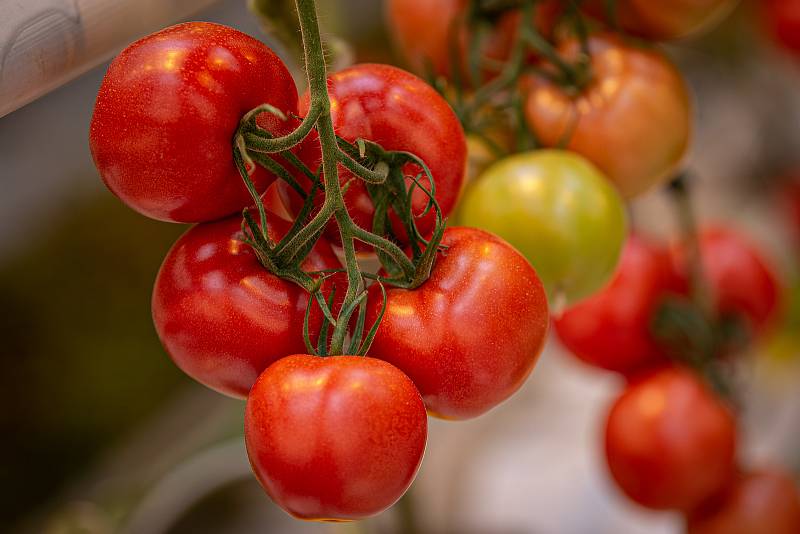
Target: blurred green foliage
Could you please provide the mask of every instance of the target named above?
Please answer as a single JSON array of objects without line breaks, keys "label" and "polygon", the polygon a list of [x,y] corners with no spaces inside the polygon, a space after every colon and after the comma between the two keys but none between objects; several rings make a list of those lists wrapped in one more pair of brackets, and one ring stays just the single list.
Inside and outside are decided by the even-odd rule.
[{"label": "blurred green foliage", "polygon": [[0,525],[9,525],[62,488],[67,479],[81,472],[96,454],[103,451],[133,424],[154,411],[175,386],[188,381],[169,360],[160,345],[151,322],[150,309],[151,287],[162,258],[183,227],[149,220],[124,207],[110,195],[104,193],[97,198],[71,201],[62,218],[46,222],[44,231],[29,231],[30,238],[14,258],[0,266],[0,307],[4,319],[0,323],[0,404],[0,427],[3,433],[0,442]]}]

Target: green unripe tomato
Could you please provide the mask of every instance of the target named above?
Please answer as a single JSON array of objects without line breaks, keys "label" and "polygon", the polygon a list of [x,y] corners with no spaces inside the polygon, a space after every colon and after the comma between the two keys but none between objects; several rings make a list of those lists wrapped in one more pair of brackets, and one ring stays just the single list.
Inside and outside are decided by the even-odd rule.
[{"label": "green unripe tomato", "polygon": [[616,266],[627,232],[627,218],[622,198],[600,171],[584,158],[574,153],[561,150],[540,150],[512,155],[491,165],[467,190],[460,211],[460,224],[482,228],[501,236],[526,256],[542,279],[552,303],[573,303],[601,289],[610,279]]}]

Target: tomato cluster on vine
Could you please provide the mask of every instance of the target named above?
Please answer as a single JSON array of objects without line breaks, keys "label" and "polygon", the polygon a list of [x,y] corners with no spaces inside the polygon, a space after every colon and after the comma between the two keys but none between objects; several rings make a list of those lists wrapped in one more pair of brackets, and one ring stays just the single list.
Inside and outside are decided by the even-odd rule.
[{"label": "tomato cluster on vine", "polygon": [[[466,140],[456,114],[436,91],[414,75],[390,65],[362,64],[325,76],[324,58],[309,40],[318,39],[313,2],[300,2],[309,72],[310,91],[301,100],[287,68],[267,46],[233,29],[211,23],[186,23],[168,28],[129,45],[112,63],[100,89],[91,126],[90,145],[98,169],[107,186],[134,210],[160,220],[196,223],[170,249],[156,279],[152,303],[153,317],[160,340],[178,367],[199,382],[229,396],[246,398],[245,439],[254,473],[273,500],[298,519],[351,520],[371,516],[390,506],[408,489],[420,465],[427,437],[427,413],[454,420],[479,416],[514,394],[531,372],[545,341],[549,319],[545,290],[530,263],[505,241],[479,229],[444,227],[444,218],[453,210],[462,190],[466,161]],[[383,267],[379,274],[361,271],[355,251],[375,252]],[[288,221],[265,208],[262,194],[277,180],[270,202],[283,201]]]},{"label": "tomato cluster on vine", "polygon": [[[794,532],[800,525],[800,501],[796,490],[780,472],[740,472],[737,462],[737,428],[729,372],[732,357],[763,337],[775,325],[780,309],[778,277],[764,255],[741,234],[723,226],[710,226],[700,230],[697,251],[688,243],[677,243],[670,248],[638,235],[630,235],[611,283],[597,294],[570,308],[555,320],[555,329],[564,345],[585,363],[622,374],[629,383],[608,412],[605,428],[605,453],[610,473],[623,492],[640,505],[657,510],[679,510],[688,515],[688,532],[728,532],[720,529],[741,520],[740,532],[760,532],[759,525],[775,520],[775,533]],[[755,504],[758,497],[740,497],[740,492],[750,492],[748,485],[760,486],[764,477],[763,487],[776,490],[774,504]],[[699,267],[702,278],[694,281],[692,269]]]},{"label": "tomato cluster on vine", "polygon": [[[723,226],[698,232],[686,223],[683,241],[670,248],[630,231],[625,202],[670,181],[680,169],[691,137],[691,96],[679,70],[651,41],[672,40],[701,30],[730,10],[733,1],[596,1],[388,0],[387,10],[394,39],[419,76],[387,64],[359,64],[328,74],[313,0],[296,0],[309,86],[302,98],[285,64],[264,44],[232,28],[198,21],[176,25],[134,42],[112,62],[99,91],[90,131],[90,149],[104,183],[129,207],[154,219],[195,224],[170,248],[158,274],[151,301],[156,332],[176,365],[195,380],[223,394],[245,399],[245,441],[253,471],[268,495],[291,515],[310,520],[355,520],[384,511],[407,491],[420,467],[427,440],[427,416],[462,420],[483,415],[516,393],[534,368],[548,333],[550,304],[556,310],[555,329],[564,345],[585,363],[622,374],[629,383],[608,414],[605,452],[612,475],[627,496],[652,509],[677,509],[688,515],[690,532],[712,533],[728,524],[757,525],[759,514],[778,513],[775,534],[796,532],[800,506],[779,473],[738,471],[736,424],[725,373],[732,356],[769,331],[779,314],[781,285],[768,261],[741,235]],[[468,147],[484,150],[478,176],[468,177]],[[751,505],[752,493],[775,494],[775,505]],[[685,208],[685,183],[674,179],[672,190]],[[376,257],[379,271],[366,271],[360,258]],[[445,225],[453,214],[463,226]]]}]

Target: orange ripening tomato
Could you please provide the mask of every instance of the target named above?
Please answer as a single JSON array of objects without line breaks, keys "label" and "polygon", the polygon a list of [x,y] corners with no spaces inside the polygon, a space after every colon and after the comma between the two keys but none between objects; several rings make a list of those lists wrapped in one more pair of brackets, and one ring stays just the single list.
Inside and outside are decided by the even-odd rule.
[{"label": "orange ripening tomato", "polygon": [[[662,41],[678,39],[696,34],[712,27],[729,13],[737,3],[737,0],[617,0],[616,17],[620,28],[633,35],[647,39]],[[587,11],[602,18],[607,18],[606,0],[588,0],[584,6]]]},{"label": "orange ripening tomato", "polygon": [[[633,197],[669,179],[680,163],[688,147],[691,125],[690,97],[684,79],[675,66],[663,55],[655,50],[626,43],[618,36],[603,34],[590,38],[592,80],[576,96],[572,96],[563,88],[541,77],[531,76],[523,79],[522,88],[526,95],[525,114],[528,125],[547,147],[561,146],[583,155],[601,169],[626,197]],[[564,58],[577,58],[581,47],[577,40],[569,40],[559,49]]]}]

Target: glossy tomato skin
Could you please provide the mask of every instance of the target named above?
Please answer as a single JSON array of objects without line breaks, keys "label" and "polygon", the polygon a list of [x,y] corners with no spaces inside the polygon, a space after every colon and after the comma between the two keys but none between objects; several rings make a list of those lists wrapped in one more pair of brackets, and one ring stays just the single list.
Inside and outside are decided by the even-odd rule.
[{"label": "glossy tomato skin", "polygon": [[[431,74],[453,78],[453,64],[452,49],[455,41],[457,48],[457,58],[462,84],[469,80],[468,56],[470,41],[481,38],[480,56],[501,63],[509,59],[521,20],[520,10],[511,10],[500,16],[491,30],[480,36],[469,30],[466,19],[468,0],[388,0],[386,7],[388,25],[397,49],[408,62],[413,71],[424,76]],[[534,18],[538,31],[549,36],[563,8],[560,1],[548,0],[537,3]],[[482,75],[489,76],[497,74],[498,69],[484,71]]]},{"label": "glossy tomato skin", "polygon": [[[681,162],[687,150],[691,126],[690,98],[684,79],[676,67],[663,55],[654,49],[628,44],[619,37],[608,34],[598,34],[589,39],[593,79],[576,97],[571,97],[563,89],[541,77],[531,76],[522,80],[523,91],[526,95],[525,114],[528,125],[547,147],[561,146],[566,139],[566,148],[582,155],[598,166],[627,198],[634,197],[668,180]],[[560,51],[567,59],[581,53],[578,41],[570,40],[563,44]]]},{"label": "glossy tomato skin", "polygon": [[278,188],[278,184],[276,181],[265,191],[261,198],[265,208],[282,219],[292,222],[293,218],[285,204]]},{"label": "glossy tomato skin", "polygon": [[794,481],[788,473],[773,470],[740,474],[736,480],[716,502],[689,517],[687,527],[687,534],[795,534],[800,532],[800,496]]},{"label": "glossy tomato skin", "polygon": [[[242,115],[260,104],[268,103],[285,112],[296,112],[298,99],[295,85],[284,63],[264,44],[232,28],[206,22],[189,22],[170,27],[137,41],[125,49],[110,65],[99,91],[90,128],[90,147],[96,166],[109,189],[133,209],[155,219],[178,222],[199,222],[217,219],[238,211],[250,203],[250,198],[232,159],[232,140]],[[275,117],[261,114],[259,122],[276,135],[287,134],[291,127]],[[274,177],[259,168],[253,171],[253,179],[262,191]]]},{"label": "glossy tomato skin", "polygon": [[293,355],[277,361],[261,374],[248,397],[245,414],[245,438],[251,465],[262,486],[275,502],[295,517],[310,520],[356,520],[380,513],[399,499],[412,483],[422,459],[427,435],[427,419],[422,399],[410,379],[388,363],[368,357],[345,356],[317,357],[306,355]]},{"label": "glossy tomato skin", "polygon": [[[756,335],[762,334],[776,323],[781,307],[781,286],[774,269],[758,248],[745,236],[730,228],[719,225],[702,228],[700,235],[700,251],[702,258],[702,274],[707,281],[717,313],[722,316],[736,316],[743,317]],[[673,249],[673,260],[678,270],[688,279],[687,255],[685,246],[679,246]]]},{"label": "glossy tomato skin", "polygon": [[627,234],[626,214],[622,200],[617,192],[596,168],[579,155],[561,150],[541,150],[513,155],[494,164],[468,188],[459,210],[459,223],[484,229],[497,234],[519,250],[532,264],[543,282],[552,302],[564,298],[572,304],[600,290],[612,276]]},{"label": "glossy tomato skin", "polygon": [[[200,224],[190,229],[179,239],[168,253],[157,276],[152,299],[152,313],[157,332],[165,348],[177,366],[197,381],[215,390],[234,397],[245,397],[260,373],[271,363],[282,357],[305,350],[302,330],[309,294],[297,285],[271,274],[260,264],[251,247],[241,241],[240,216],[215,222]],[[305,270],[335,269],[342,267],[328,242],[319,241],[302,265]],[[272,239],[280,239],[288,230],[291,224],[269,213],[268,228]],[[310,330],[314,341],[321,325],[321,311],[314,305],[310,319]],[[343,294],[341,288],[335,293]]]},{"label": "glossy tomato skin", "polygon": [[[504,240],[475,228],[452,227],[445,230],[442,245],[449,248],[438,256],[429,279],[416,289],[410,290],[396,288],[388,290],[386,309],[369,354],[393,364],[406,373],[417,386],[431,415],[448,419],[466,419],[481,415],[509,397],[521,386],[534,367],[545,341],[549,319],[546,296],[540,280],[528,262]],[[367,325],[375,321],[382,304],[380,289],[374,286],[370,290]]]},{"label": "glossy tomato skin", "polygon": [[[436,197],[444,217],[451,213],[460,196],[466,170],[466,139],[458,119],[446,101],[429,85],[414,75],[393,66],[377,64],[359,64],[330,75],[328,83],[332,118],[337,134],[351,142],[361,138],[376,142],[387,150],[412,152],[424,161],[432,173],[436,188]],[[361,228],[372,229],[374,207],[363,182],[340,166],[339,177],[342,184],[352,180],[344,197],[352,218]],[[322,161],[317,141],[310,137],[300,156],[312,170],[316,170]],[[432,209],[426,216],[417,218],[417,225],[422,235],[431,234],[435,223],[435,216]],[[428,202],[427,195],[418,189],[412,194],[413,212],[420,215]],[[282,191],[296,214],[303,205],[298,195],[283,184]],[[403,240],[405,233],[397,217],[390,211],[393,229],[399,240]],[[326,235],[332,242],[340,242],[338,228],[332,222],[328,227]],[[307,114],[310,102],[307,92],[302,99],[300,107],[302,114]],[[415,165],[407,165],[404,171],[407,176],[414,176],[422,170]],[[305,177],[298,177],[307,191],[311,185]],[[315,199],[320,206],[325,197],[320,192]],[[421,183],[427,186],[429,181],[423,177]],[[360,250],[368,250],[362,244]]]},{"label": "glossy tomato skin", "polygon": [[800,55],[800,0],[762,0],[761,4],[764,12],[764,16],[767,27],[774,39],[780,44],[788,50]]},{"label": "glossy tomato skin", "polygon": [[[618,0],[616,10],[619,27],[629,33],[647,39],[662,41],[678,39],[699,33],[711,27],[729,13],[738,2],[734,0]],[[606,14],[603,0],[588,0],[585,5],[587,10],[602,17]]]},{"label": "glossy tomato skin", "polygon": [[645,507],[658,510],[673,509],[690,512],[721,491],[732,479],[735,467],[736,429],[734,417],[728,409],[691,371],[676,367],[668,367],[643,376],[632,382],[612,406],[606,423],[605,438],[606,456],[611,474],[624,493],[634,501]]},{"label": "glossy tomato skin", "polygon": [[669,250],[634,234],[626,242],[617,269],[610,283],[596,294],[567,309],[554,323],[559,338],[572,353],[588,364],[630,376],[666,361],[666,356],[651,332],[651,323],[660,303],[669,295],[686,294],[686,283],[672,267]]}]

